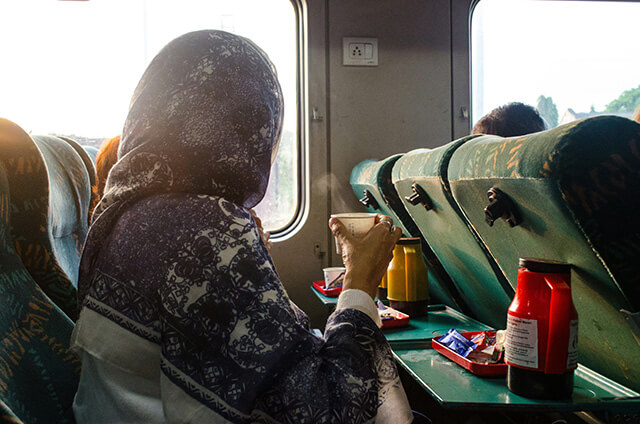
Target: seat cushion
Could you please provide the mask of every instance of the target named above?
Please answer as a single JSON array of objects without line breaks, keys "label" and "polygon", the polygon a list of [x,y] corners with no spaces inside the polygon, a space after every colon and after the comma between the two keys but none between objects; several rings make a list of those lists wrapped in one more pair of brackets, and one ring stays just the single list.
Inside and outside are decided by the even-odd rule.
[{"label": "seat cushion", "polygon": [[8,183],[3,170],[0,166],[0,419],[7,422],[24,423],[74,423],[72,404],[79,380],[80,362],[74,354],[68,350],[73,324],[69,319],[38,287],[14,250],[9,229],[10,208]]},{"label": "seat cushion", "polygon": [[77,313],[76,289],[53,253],[52,237],[49,228],[49,179],[43,157],[32,138],[17,125],[5,119],[0,119],[0,142],[3,147],[0,151],[0,162],[5,170],[11,194],[11,234],[15,249],[27,270],[44,292],[68,315],[73,318]]}]

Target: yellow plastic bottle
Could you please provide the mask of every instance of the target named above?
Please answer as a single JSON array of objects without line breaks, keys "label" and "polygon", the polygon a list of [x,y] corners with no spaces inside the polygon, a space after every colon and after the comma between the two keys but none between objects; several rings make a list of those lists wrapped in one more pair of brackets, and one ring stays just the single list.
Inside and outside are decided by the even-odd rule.
[{"label": "yellow plastic bottle", "polygon": [[419,238],[400,238],[394,249],[394,256],[387,269],[387,296],[390,301],[390,306],[415,317],[427,315],[428,299],[428,272],[423,257]]}]

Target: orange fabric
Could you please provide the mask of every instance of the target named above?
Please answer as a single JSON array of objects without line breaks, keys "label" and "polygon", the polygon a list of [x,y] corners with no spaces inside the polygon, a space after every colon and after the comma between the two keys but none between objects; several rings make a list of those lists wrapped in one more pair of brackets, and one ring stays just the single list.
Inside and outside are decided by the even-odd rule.
[{"label": "orange fabric", "polygon": [[103,142],[96,157],[96,176],[97,194],[100,199],[103,195],[105,186],[109,172],[118,159],[117,154],[121,136],[119,135]]},{"label": "orange fabric", "polygon": [[634,113],[631,119],[635,121],[640,123],[640,105],[639,105],[634,112]]}]

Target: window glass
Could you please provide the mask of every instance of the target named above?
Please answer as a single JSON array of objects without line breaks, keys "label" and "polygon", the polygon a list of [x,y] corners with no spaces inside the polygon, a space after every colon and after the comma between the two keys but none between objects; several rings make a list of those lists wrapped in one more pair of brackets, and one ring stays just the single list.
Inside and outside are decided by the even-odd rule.
[{"label": "window glass", "polygon": [[0,70],[0,115],[17,123],[29,132],[71,136],[85,145],[98,146],[104,139],[113,137],[121,132],[134,88],[149,62],[164,45],[181,34],[200,29],[220,29],[248,37],[265,50],[277,68],[285,100],[284,128],[278,155],[272,170],[272,177],[264,201],[257,207],[267,229],[276,231],[294,219],[298,202],[297,44],[296,17],[292,3],[288,0],[131,0],[56,1],[50,0],[5,0],[0,3],[0,15],[4,19],[0,29],[0,55],[3,65]]},{"label": "window glass", "polygon": [[593,115],[608,113],[629,117],[640,102],[640,57],[637,53],[637,24],[640,20],[640,4],[616,2],[504,0],[480,0],[472,15],[472,119],[474,123],[494,108],[516,100],[537,107],[551,127]]}]

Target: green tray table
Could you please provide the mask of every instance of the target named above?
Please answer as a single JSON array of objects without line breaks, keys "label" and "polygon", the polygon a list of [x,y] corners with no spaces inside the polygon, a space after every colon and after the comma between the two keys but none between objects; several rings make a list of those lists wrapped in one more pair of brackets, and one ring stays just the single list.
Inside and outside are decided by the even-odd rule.
[{"label": "green tray table", "polygon": [[531,399],[522,397],[512,393],[508,390],[505,377],[495,378],[483,378],[474,375],[429,347],[424,343],[416,343],[413,347],[404,343],[400,346],[391,343],[396,361],[437,401],[445,408],[467,408],[523,410],[568,411],[589,411],[604,410],[631,413],[640,412],[640,394],[617,383],[579,364],[574,377],[574,392],[571,399],[559,401]]},{"label": "green tray table", "polygon": [[412,346],[418,346],[422,345],[430,347],[432,338],[445,334],[449,329],[454,328],[462,332],[469,331],[474,331],[491,330],[492,328],[473,319],[445,305],[429,305],[427,317],[411,318],[408,326],[402,328],[383,330],[386,337],[392,347],[401,347],[405,345]]},{"label": "green tray table", "polygon": [[[400,346],[405,343],[409,343],[411,346],[422,343],[426,346],[430,346],[430,342],[432,338],[446,333],[451,328],[455,328],[461,332],[468,331],[473,331],[490,330],[492,328],[473,319],[445,305],[429,305],[427,317],[411,318],[408,326],[400,328],[384,330],[383,331],[388,341],[395,346]],[[337,303],[337,297],[327,297],[311,286],[313,292],[327,308],[334,309]]]},{"label": "green tray table", "polygon": [[325,306],[326,307],[331,310],[334,309],[337,303],[338,299],[338,297],[330,297],[326,296],[317,290],[312,286],[311,285],[311,290],[316,296]]}]

